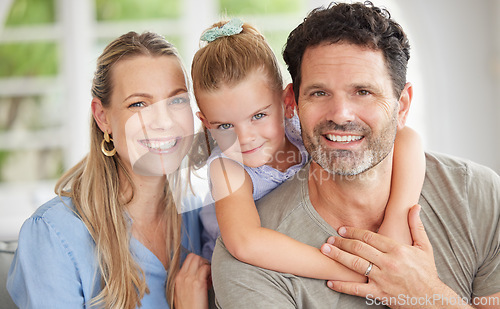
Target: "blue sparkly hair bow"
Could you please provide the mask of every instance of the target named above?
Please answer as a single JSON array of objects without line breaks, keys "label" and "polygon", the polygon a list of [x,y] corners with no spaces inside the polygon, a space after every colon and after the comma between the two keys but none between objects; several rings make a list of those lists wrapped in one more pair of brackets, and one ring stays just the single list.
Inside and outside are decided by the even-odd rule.
[{"label": "blue sparkly hair bow", "polygon": [[237,18],[233,18],[227,23],[220,27],[215,27],[208,30],[203,33],[200,39],[207,42],[211,42],[221,37],[230,36],[241,33],[243,29],[243,22]]}]

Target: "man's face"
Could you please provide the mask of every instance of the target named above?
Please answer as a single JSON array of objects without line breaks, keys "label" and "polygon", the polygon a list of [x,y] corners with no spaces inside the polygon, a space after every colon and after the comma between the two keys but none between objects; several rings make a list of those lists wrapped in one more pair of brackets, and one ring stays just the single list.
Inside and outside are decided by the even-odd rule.
[{"label": "man's face", "polygon": [[340,175],[357,175],[366,171],[378,164],[391,152],[397,130],[399,111],[398,98],[394,97],[393,86],[381,52],[350,44],[323,44],[306,49],[302,63],[302,78],[298,102],[298,114],[300,118],[304,143],[313,160],[328,172]]}]

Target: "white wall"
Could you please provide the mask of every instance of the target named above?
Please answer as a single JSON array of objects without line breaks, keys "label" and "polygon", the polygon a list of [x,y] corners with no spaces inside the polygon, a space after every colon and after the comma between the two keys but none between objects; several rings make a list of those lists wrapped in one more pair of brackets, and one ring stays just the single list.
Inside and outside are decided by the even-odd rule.
[{"label": "white wall", "polygon": [[500,132],[500,101],[498,95],[500,88],[500,22],[497,21],[500,16],[500,0],[471,1],[467,0],[421,0],[417,1],[397,1],[399,15],[394,15],[408,30],[412,47],[412,56],[418,61],[418,67],[414,67],[410,58],[411,71],[417,71],[421,78],[415,85],[415,94],[418,103],[423,105],[424,110],[421,124],[428,150],[438,151],[468,158],[500,171],[500,140],[498,136]]}]

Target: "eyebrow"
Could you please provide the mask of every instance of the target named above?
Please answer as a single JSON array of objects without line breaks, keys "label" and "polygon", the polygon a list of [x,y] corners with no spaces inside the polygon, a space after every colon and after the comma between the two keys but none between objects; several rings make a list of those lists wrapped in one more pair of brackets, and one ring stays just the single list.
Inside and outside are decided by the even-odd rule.
[{"label": "eyebrow", "polygon": [[324,86],[319,84],[312,84],[312,85],[305,87],[303,91],[306,92],[311,91],[309,90],[324,88]]},{"label": "eyebrow", "polygon": [[350,85],[352,88],[356,89],[360,89],[364,88],[369,89],[373,89],[377,88],[372,84],[364,83],[354,83]]},{"label": "eyebrow", "polygon": [[147,93],[134,93],[130,95],[123,100],[123,102],[125,102],[131,98],[136,97],[143,97],[151,99],[153,98],[153,96]]},{"label": "eyebrow", "polygon": [[[124,99],[123,102],[125,102],[131,98],[136,97],[140,97],[144,98],[153,99],[153,97],[151,94],[147,93],[133,93]],[[179,94],[180,93],[188,92],[187,89],[183,88],[179,88],[174,90],[169,94],[168,98],[172,97]]]},{"label": "eyebrow", "polygon": [[[252,115],[254,115],[262,112],[269,108],[272,104],[272,103],[252,113]],[[209,124],[215,125],[219,124],[228,123],[226,122],[212,121],[208,123],[211,123]]]},{"label": "eyebrow", "polygon": [[[380,88],[376,84],[368,83],[353,83],[348,86],[354,89],[368,89],[375,92],[379,92]],[[302,90],[304,92],[302,93],[307,93],[313,90],[319,89],[323,89],[327,88],[327,87],[321,84],[313,84],[309,86],[308,86]]]}]

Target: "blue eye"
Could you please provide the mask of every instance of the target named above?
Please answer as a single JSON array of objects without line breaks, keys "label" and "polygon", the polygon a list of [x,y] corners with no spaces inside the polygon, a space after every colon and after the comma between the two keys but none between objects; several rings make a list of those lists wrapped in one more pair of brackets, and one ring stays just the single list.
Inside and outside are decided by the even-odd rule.
[{"label": "blue eye", "polygon": [[233,127],[232,126],[232,125],[227,123],[226,124],[222,124],[217,127],[218,129],[223,130],[227,130]]},{"label": "blue eye", "polygon": [[261,119],[267,115],[263,113],[259,113],[257,114],[252,117],[254,119],[252,120],[257,120]]},{"label": "blue eye", "polygon": [[189,97],[185,96],[180,96],[182,97],[177,97],[172,99],[170,102],[170,104],[176,105],[177,104],[182,104],[189,103],[190,102]]},{"label": "blue eye", "polygon": [[145,102],[141,102],[143,101],[139,102],[136,102],[129,105],[129,108],[143,107],[145,106]]}]

